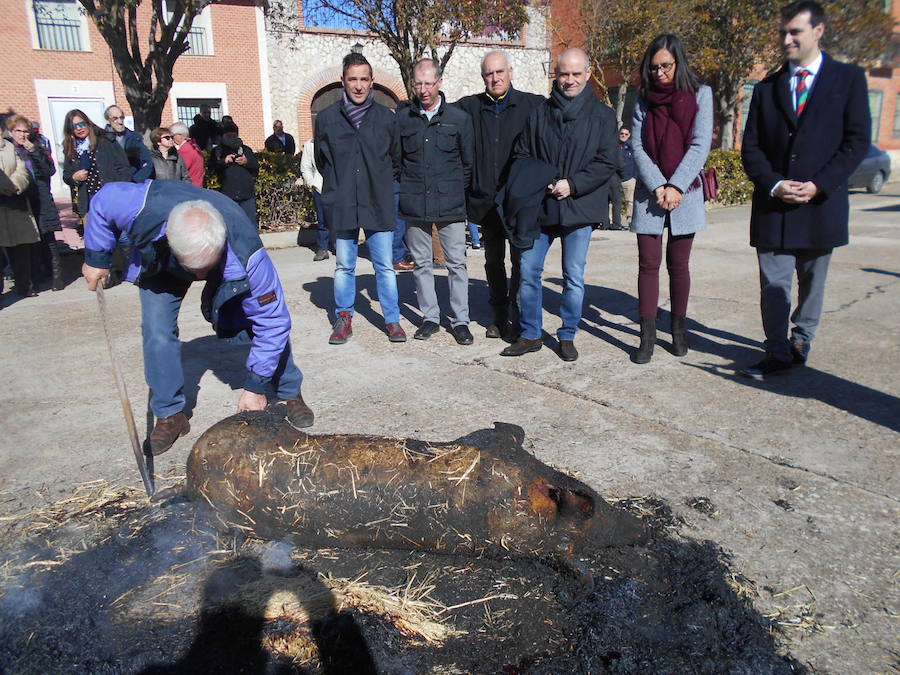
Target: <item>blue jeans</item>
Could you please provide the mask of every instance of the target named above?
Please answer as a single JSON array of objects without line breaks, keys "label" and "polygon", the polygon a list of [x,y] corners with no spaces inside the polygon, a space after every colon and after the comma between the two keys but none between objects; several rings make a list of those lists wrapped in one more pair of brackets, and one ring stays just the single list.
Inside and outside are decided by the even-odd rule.
[{"label": "blue jeans", "polygon": [[564,284],[560,306],[562,324],[556,335],[559,340],[573,340],[582,315],[584,291],[584,273],[592,229],[589,224],[572,228],[544,227],[531,249],[522,250],[520,262],[521,276],[519,296],[521,337],[534,340],[542,337],[542,287],[541,278],[547,253],[554,239],[560,237],[562,247],[562,268]]},{"label": "blue jeans", "polygon": [[[386,323],[399,323],[399,312],[397,282],[392,260],[393,232],[364,229],[367,244],[375,272],[378,297]],[[336,262],[334,284],[334,296],[337,313],[346,312],[353,313],[356,295],[356,276],[355,272],[358,253],[358,229],[342,230],[335,233]]]},{"label": "blue jeans", "polygon": [[[163,273],[140,282],[139,295],[141,302],[143,351],[145,379],[150,389],[150,404],[152,412],[157,418],[168,417],[183,410],[185,405],[184,376],[181,358],[181,344],[178,331],[178,313],[191,282]],[[271,384],[271,394],[283,401],[298,396],[302,382],[302,374],[293,362],[289,341],[273,376]],[[249,339],[244,332],[243,337],[232,339],[238,342],[245,342]]]},{"label": "blue jeans", "polygon": [[399,217],[399,183],[394,182],[395,202],[395,206],[398,214],[395,220],[395,226],[393,236],[393,256],[392,263],[396,264],[407,260],[409,256],[409,250],[406,243],[407,224],[405,220]]},{"label": "blue jeans", "polygon": [[317,190],[313,189],[312,191],[315,210],[317,218],[316,235],[316,251],[329,250],[333,250],[333,247],[329,246],[329,231],[325,219],[321,195]]},{"label": "blue jeans", "polygon": [[480,248],[481,242],[479,232],[479,226],[476,222],[468,221],[468,229],[470,237],[471,246],[474,248]]}]

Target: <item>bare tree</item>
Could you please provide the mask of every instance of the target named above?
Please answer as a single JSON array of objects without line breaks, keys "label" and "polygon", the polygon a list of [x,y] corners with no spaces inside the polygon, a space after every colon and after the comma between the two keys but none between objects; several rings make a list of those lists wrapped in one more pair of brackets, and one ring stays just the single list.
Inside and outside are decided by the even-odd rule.
[{"label": "bare tree", "polygon": [[[428,56],[436,59],[443,68],[450,59],[457,45],[475,36],[500,35],[511,38],[516,37],[527,19],[527,0],[311,0],[307,8],[310,18],[323,23],[338,19],[367,31],[385,45],[398,66],[409,97],[413,97],[413,65],[421,58]],[[283,33],[299,32],[301,24],[291,1],[272,4],[269,16],[274,28]]]},{"label": "bare tree", "polygon": [[188,36],[194,19],[212,0],[167,0],[165,9],[162,0],[148,0],[150,11],[149,27],[139,21],[139,10],[143,0],[79,0],[86,14],[93,22],[111,51],[114,65],[125,91],[125,95],[133,114],[136,131],[143,132],[159,126],[163,110],[173,83],[173,69],[176,61],[188,48]]}]

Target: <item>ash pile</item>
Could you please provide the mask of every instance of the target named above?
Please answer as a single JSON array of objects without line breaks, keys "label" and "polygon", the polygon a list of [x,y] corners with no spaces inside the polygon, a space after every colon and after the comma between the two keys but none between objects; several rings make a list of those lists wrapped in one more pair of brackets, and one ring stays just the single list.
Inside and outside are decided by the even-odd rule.
[{"label": "ash pile", "polygon": [[[666,504],[647,496],[597,503],[589,515],[603,514],[603,523],[627,523],[611,537],[591,531],[588,545],[579,545],[571,525],[555,526],[545,509],[548,495],[565,517],[586,520],[583,498],[599,496],[532,458],[520,457],[521,438],[497,444],[498,430],[486,430],[448,444],[419,444],[382,438],[404,457],[412,449],[416,462],[429,462],[451,487],[451,503],[465,487],[468,514],[460,523],[471,529],[448,537],[446,517],[439,531],[421,519],[418,538],[408,527],[355,529],[339,518],[327,523],[328,501],[303,502],[314,518],[280,517],[277,503],[257,499],[259,509],[271,508],[269,527],[251,527],[260,514],[239,506],[242,484],[230,484],[238,499],[225,508],[189,465],[187,499],[151,504],[136,488],[97,482],[82,485],[68,498],[1,520],[0,673],[384,673],[395,674],[506,673],[797,673],[804,669],[778,646],[776,625],[753,609],[754,585],[730,569],[728,557],[712,542],[699,542],[682,535]],[[504,496],[484,493],[474,476],[481,470],[491,486],[504,465],[489,461],[499,456],[525,473],[505,472],[510,484],[550,485],[545,491],[512,489],[519,519],[498,517]],[[346,481],[356,509],[370,471],[343,473],[336,468],[332,475]],[[271,429],[272,452],[302,456],[303,450]],[[373,512],[355,514],[365,519],[396,506],[373,498]],[[263,487],[262,465],[254,461],[253,480]],[[574,516],[571,500],[561,496],[560,485],[576,493]],[[329,438],[303,435],[306,448],[312,438],[321,447]],[[298,501],[282,484],[278,498]],[[528,530],[529,518],[547,531]],[[475,465],[467,447],[480,451]],[[528,517],[522,503],[538,512]],[[642,536],[630,536],[635,523]]]}]

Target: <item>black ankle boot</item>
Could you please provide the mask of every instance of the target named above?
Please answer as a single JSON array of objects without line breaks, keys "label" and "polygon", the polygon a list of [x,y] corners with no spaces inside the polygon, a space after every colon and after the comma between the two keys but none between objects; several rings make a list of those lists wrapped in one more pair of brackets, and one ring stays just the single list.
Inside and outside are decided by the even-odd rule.
[{"label": "black ankle boot", "polygon": [[656,317],[640,317],[640,345],[637,351],[631,356],[631,360],[637,364],[646,364],[651,360],[656,340]]},{"label": "black ankle boot", "polygon": [[688,352],[688,348],[686,322],[686,316],[671,314],[672,353],[676,356],[685,356]]}]

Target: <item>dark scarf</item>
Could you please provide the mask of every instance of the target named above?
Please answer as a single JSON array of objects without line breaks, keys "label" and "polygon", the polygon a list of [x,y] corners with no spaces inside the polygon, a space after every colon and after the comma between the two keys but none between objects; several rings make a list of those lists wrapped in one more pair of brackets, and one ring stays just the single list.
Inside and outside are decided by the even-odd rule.
[{"label": "dark scarf", "polygon": [[652,84],[648,90],[646,97],[649,109],[643,128],[643,143],[648,155],[659,168],[667,180],[674,174],[691,144],[694,122],[698,109],[695,94],[688,91],[676,89],[674,83],[664,85]]},{"label": "dark scarf", "polygon": [[345,91],[343,94],[343,105],[346,113],[354,127],[358,129],[361,123],[363,118],[373,104],[374,100],[374,88],[369,94],[366,100],[361,104],[357,105],[350,99]]},{"label": "dark scarf", "polygon": [[554,83],[550,98],[550,107],[551,113],[559,128],[561,133],[565,123],[573,121],[578,117],[585,105],[594,95],[593,91],[588,83],[579,94],[573,98],[566,97],[556,83]]}]

